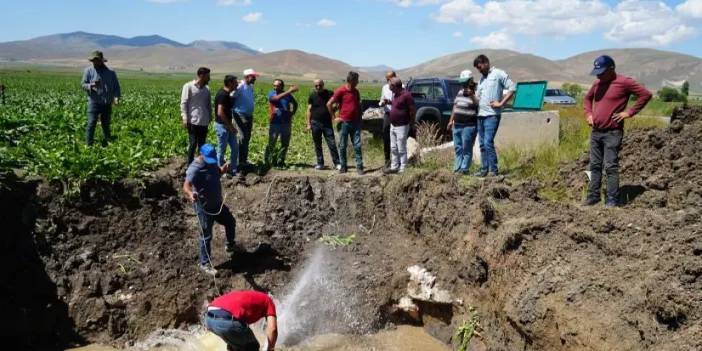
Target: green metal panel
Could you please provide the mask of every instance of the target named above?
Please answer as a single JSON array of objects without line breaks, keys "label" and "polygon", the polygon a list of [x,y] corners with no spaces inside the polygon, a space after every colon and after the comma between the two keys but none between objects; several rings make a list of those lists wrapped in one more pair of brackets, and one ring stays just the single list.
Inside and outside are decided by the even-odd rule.
[{"label": "green metal panel", "polygon": [[533,82],[521,82],[517,83],[516,93],[513,99],[513,108],[515,111],[522,110],[542,110],[544,98],[547,86],[547,81],[535,81]]}]

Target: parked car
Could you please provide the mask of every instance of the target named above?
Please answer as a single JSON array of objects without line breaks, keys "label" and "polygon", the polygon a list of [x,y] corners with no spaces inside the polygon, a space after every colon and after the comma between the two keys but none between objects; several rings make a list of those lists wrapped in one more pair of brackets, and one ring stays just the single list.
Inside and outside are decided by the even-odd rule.
[{"label": "parked car", "polygon": [[544,103],[548,104],[567,105],[576,105],[576,100],[572,97],[566,94],[563,90],[559,89],[547,89],[545,93]]},{"label": "parked car", "polygon": [[[416,118],[417,122],[438,123],[441,134],[447,136],[446,126],[450,117],[453,106],[453,101],[461,88],[460,84],[456,79],[438,78],[423,78],[419,79],[412,79],[407,82],[406,89],[411,92],[414,98],[417,111]],[[364,123],[362,128],[370,131],[376,134],[380,133],[379,128],[382,128],[382,114],[379,121],[376,113],[371,113],[366,109],[378,107],[378,100],[362,100],[362,109],[364,112]]]}]

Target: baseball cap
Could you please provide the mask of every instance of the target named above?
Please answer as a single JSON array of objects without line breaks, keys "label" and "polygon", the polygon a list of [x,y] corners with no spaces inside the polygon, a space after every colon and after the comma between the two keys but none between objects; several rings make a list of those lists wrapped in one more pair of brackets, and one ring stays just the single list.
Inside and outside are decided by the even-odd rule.
[{"label": "baseball cap", "polygon": [[472,71],[468,70],[464,70],[460,73],[459,80],[458,78],[459,83],[463,83],[467,82],[473,78]]},{"label": "baseball cap", "polygon": [[258,74],[254,69],[250,68],[246,69],[243,72],[244,77],[252,75],[254,76],[258,76]]},{"label": "baseball cap", "polygon": [[98,59],[103,60],[101,61],[107,62],[107,59],[105,59],[102,51],[97,50],[95,51],[94,51],[90,54],[89,61],[92,61]]},{"label": "baseball cap", "polygon": [[594,62],[593,64],[593,68],[590,74],[593,75],[597,75],[601,74],[609,68],[611,67],[615,67],[615,63],[614,61],[610,56],[606,55],[602,55],[598,57],[597,57]]},{"label": "baseball cap", "polygon": [[206,163],[211,164],[216,164],[218,163],[217,159],[216,150],[214,146],[208,143],[203,145],[200,148],[200,152],[204,159]]}]

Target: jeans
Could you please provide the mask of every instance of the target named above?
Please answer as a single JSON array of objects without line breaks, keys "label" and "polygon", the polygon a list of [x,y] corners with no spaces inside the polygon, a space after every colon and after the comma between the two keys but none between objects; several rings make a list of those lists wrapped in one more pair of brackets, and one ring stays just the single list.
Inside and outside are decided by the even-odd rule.
[{"label": "jeans", "polygon": [[468,172],[472,162],[472,152],[477,133],[477,125],[472,125],[459,123],[455,123],[453,127],[453,139],[455,154],[454,171],[463,172]]},{"label": "jeans", "polygon": [[337,166],[340,162],[333,129],[331,123],[325,123],[315,120],[311,120],[311,131],[315,149],[317,165],[324,166],[324,161],[322,145],[322,138],[323,136],[331,154],[333,164]]},{"label": "jeans", "polygon": [[590,165],[591,177],[588,192],[588,198],[594,200],[600,200],[600,190],[602,179],[603,163],[604,161],[604,170],[607,175],[607,202],[611,202],[618,203],[619,197],[619,151],[621,150],[623,135],[623,129],[603,130],[592,129],[590,144]]},{"label": "jeans", "polygon": [[187,164],[190,165],[193,161],[197,151],[200,147],[206,143],[207,134],[208,130],[208,126],[188,125],[189,142],[188,151],[188,157]]},{"label": "jeans", "polygon": [[[204,265],[210,263],[211,263],[211,251],[212,229],[214,222],[217,222],[225,227],[226,245],[234,245],[235,241],[236,222],[228,207],[224,204],[220,213],[216,214],[217,215],[208,214],[199,203],[194,204],[194,209],[197,215],[200,227],[199,245],[200,247],[200,263]],[[207,212],[212,213],[216,212],[216,209],[212,212],[208,211]]]},{"label": "jeans", "polygon": [[361,144],[361,129],[359,124],[355,124],[352,122],[341,122],[339,146],[340,162],[342,169],[347,169],[347,156],[346,154],[349,136],[351,138],[354,150],[357,169],[363,169],[363,162]]},{"label": "jeans", "polygon": [[208,312],[205,316],[205,322],[207,329],[224,340],[228,346],[228,350],[233,349],[237,351],[257,351],[261,348],[251,329],[245,323],[235,319],[225,318],[229,313],[222,310],[215,310]]},{"label": "jeans", "polygon": [[390,134],[391,124],[389,118],[389,112],[386,112],[384,116],[382,129],[383,147],[385,163],[386,166],[390,166],[391,156],[391,139]]},{"label": "jeans", "polygon": [[227,146],[229,146],[231,150],[229,164],[230,162],[230,173],[235,174],[237,170],[237,163],[239,150],[238,146],[237,135],[229,131],[224,124],[215,122],[214,125],[218,143],[217,154],[219,166],[222,166],[225,162],[225,157]]},{"label": "jeans", "polygon": [[112,104],[97,104],[89,103],[87,110],[86,144],[89,146],[93,144],[94,140],[94,135],[98,118],[100,119],[103,136],[102,144],[106,146],[111,137],[110,129]]},{"label": "jeans", "polygon": [[252,133],[253,120],[253,116],[240,115],[236,113],[233,113],[234,120],[239,127],[242,133],[240,137],[239,158],[239,164],[244,165],[248,162],[249,146],[250,141]]},{"label": "jeans", "polygon": [[[282,124],[270,124],[269,129],[269,137],[268,144],[265,151],[264,159],[266,164],[279,165],[284,165],[291,137],[291,123],[286,123]],[[281,140],[281,149],[278,155],[271,155],[275,150],[275,146],[279,137]]]},{"label": "jeans", "polygon": [[391,125],[390,130],[391,152],[391,169],[395,170],[404,171],[408,162],[407,149],[407,141],[410,128],[410,125],[398,126]]},{"label": "jeans", "polygon": [[481,158],[481,171],[486,172],[490,171],[496,173],[498,172],[497,163],[498,165],[497,155],[494,143],[494,139],[500,124],[501,116],[499,115],[494,115],[490,116],[479,116],[477,128],[478,130]]}]

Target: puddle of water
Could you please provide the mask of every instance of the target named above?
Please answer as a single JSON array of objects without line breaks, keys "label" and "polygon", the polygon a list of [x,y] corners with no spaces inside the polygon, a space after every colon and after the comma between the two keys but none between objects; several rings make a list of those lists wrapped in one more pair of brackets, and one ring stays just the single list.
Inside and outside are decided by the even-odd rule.
[{"label": "puddle of water", "polygon": [[[426,333],[423,328],[411,326],[399,326],[395,329],[383,331],[376,334],[363,336],[331,334],[319,335],[309,339],[298,345],[291,347],[277,347],[276,350],[287,351],[421,351],[450,351],[449,347]],[[136,347],[124,350],[138,351],[226,351],[226,346],[220,338],[213,334],[208,333],[199,337],[192,336],[187,340],[183,340],[183,345],[156,346],[149,348]],[[119,349],[98,345],[91,345],[84,347],[68,350],[71,351],[119,351]]]}]

